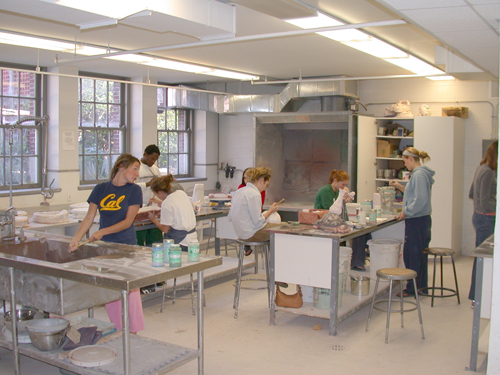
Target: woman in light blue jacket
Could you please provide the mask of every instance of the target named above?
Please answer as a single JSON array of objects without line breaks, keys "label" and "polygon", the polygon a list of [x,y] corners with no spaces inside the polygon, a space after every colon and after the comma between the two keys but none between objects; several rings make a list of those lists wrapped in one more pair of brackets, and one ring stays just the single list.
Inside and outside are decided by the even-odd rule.
[{"label": "woman in light blue jacket", "polygon": [[[431,192],[434,181],[433,177],[435,172],[426,166],[420,165],[431,158],[425,151],[419,151],[413,147],[409,147],[403,153],[403,158],[406,168],[411,171],[409,183],[405,187],[396,181],[390,181],[390,185],[394,186],[404,193],[402,211],[397,220],[405,220],[405,237],[403,258],[407,268],[416,271],[418,274],[417,280],[419,283],[418,288],[427,288],[427,259],[423,259],[423,249],[428,248],[431,238],[431,228],[432,224],[431,217]],[[404,297],[415,295],[416,291],[411,280],[407,285],[406,289],[402,292]]]}]

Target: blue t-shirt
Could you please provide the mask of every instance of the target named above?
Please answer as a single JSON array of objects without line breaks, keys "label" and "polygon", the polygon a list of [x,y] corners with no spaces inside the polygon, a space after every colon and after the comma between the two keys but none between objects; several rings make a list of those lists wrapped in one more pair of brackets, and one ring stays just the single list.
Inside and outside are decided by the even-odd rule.
[{"label": "blue t-shirt", "polygon": [[[88,203],[93,203],[97,205],[100,215],[100,229],[106,228],[125,220],[129,206],[136,205],[142,206],[142,193],[141,189],[138,185],[128,183],[123,186],[114,186],[110,180],[95,186],[88,199]],[[105,241],[127,244],[137,244],[135,229],[132,224],[130,227],[122,231],[103,236],[101,240]]]}]

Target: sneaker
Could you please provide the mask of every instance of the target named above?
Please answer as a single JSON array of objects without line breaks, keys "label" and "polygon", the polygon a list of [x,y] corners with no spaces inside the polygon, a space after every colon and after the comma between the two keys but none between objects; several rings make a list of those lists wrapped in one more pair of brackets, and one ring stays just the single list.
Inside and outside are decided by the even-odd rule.
[{"label": "sneaker", "polygon": [[475,307],[475,301],[474,299],[471,303],[471,308],[474,309]]}]

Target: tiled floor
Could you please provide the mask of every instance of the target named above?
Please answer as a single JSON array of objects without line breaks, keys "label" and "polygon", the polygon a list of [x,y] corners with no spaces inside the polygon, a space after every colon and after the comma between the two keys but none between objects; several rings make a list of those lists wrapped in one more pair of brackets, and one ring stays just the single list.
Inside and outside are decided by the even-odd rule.
[{"label": "tiled floor", "polygon": [[[425,374],[463,374],[469,366],[473,311],[467,298],[472,264],[472,259],[462,257],[456,261],[462,302],[460,306],[454,298],[436,300],[434,308],[430,308],[430,298],[422,299],[422,310],[426,339],[422,341],[416,312],[405,313],[405,328],[401,328],[399,316],[395,313],[392,318],[388,344],[384,343],[386,317],[385,313],[374,311],[369,332],[364,331],[369,308],[364,308],[340,324],[337,337],[328,336],[328,320],[277,312],[276,326],[270,326],[265,290],[243,290],[241,295],[239,318],[235,320],[232,306],[234,291],[234,276],[210,282],[206,289],[205,330],[205,374],[223,375],[228,374],[350,374],[418,375]],[[140,335],[195,348],[197,343],[196,317],[191,315],[191,300],[178,300],[175,305],[167,304],[163,313],[159,313],[159,298],[144,303],[146,329]],[[59,374],[59,369],[22,356],[21,364],[22,374],[35,375],[48,375]],[[0,348],[0,375],[13,374],[12,353]],[[171,372],[176,375],[197,373],[197,362],[193,361]],[[485,374],[484,356],[479,356],[478,373]],[[95,318],[108,320],[104,309],[97,309]],[[445,270],[447,282],[452,283],[451,265],[447,264]],[[321,325],[322,330],[312,330],[315,324]]]}]

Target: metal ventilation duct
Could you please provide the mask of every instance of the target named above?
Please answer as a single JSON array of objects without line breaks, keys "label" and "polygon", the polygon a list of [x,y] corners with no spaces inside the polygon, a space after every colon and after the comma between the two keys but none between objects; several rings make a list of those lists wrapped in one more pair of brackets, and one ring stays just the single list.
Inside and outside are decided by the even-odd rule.
[{"label": "metal ventilation duct", "polygon": [[352,97],[357,98],[357,81],[333,81],[331,82],[300,82],[288,84],[281,93],[273,95],[243,95],[206,93],[179,88],[168,88],[168,106],[174,108],[184,108],[201,110],[223,114],[252,113],[268,113],[297,112],[306,101],[321,98],[322,106],[322,111],[338,111],[346,110],[346,97]]}]

